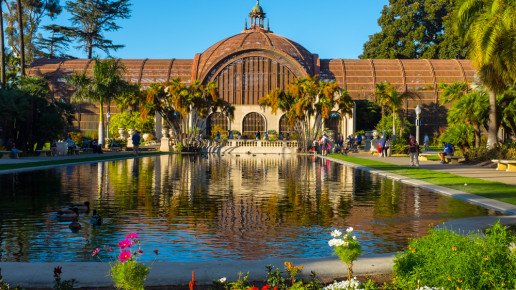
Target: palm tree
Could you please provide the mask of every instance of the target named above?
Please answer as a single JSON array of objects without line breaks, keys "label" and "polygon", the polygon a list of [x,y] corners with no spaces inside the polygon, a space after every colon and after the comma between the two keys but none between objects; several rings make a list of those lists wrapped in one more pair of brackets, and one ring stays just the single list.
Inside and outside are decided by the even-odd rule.
[{"label": "palm tree", "polygon": [[20,67],[21,75],[24,76],[25,74],[25,49],[23,23],[23,14],[22,16],[23,11],[22,7],[21,0],[17,0],[17,4],[18,22],[19,31],[20,51]]},{"label": "palm tree", "polygon": [[455,101],[459,99],[467,93],[468,87],[467,83],[461,82],[455,82],[449,85],[444,83],[440,83],[438,88],[442,90],[442,94],[438,97],[440,97],[441,106]]},{"label": "palm tree", "polygon": [[448,112],[448,124],[461,124],[465,123],[470,125],[473,127],[475,136],[475,147],[479,148],[481,137],[481,127],[488,125],[489,111],[489,96],[485,90],[480,90],[471,92],[463,96],[455,102]]},{"label": "palm tree", "polygon": [[5,89],[6,85],[6,79],[5,72],[6,74],[5,53],[4,33],[3,22],[3,13],[2,6],[4,1],[0,0],[0,51],[0,68],[1,72],[0,87],[1,89]]},{"label": "palm tree", "polygon": [[99,127],[98,131],[99,139],[98,141],[99,145],[105,144],[104,140],[105,136],[103,116],[103,107],[105,103],[109,104],[112,100],[125,93],[129,85],[122,77],[125,71],[125,67],[120,60],[111,59],[103,60],[95,59],[92,77],[89,77],[86,72],[75,74],[66,78],[67,82],[72,85],[77,89],[72,97],[72,102],[88,102],[97,103],[99,107]]},{"label": "palm tree", "polygon": [[[383,107],[390,109],[393,115],[393,133],[392,140],[394,141],[396,138],[396,123],[397,115],[400,110],[405,102],[409,99],[414,99],[420,96],[412,92],[405,92],[401,93],[396,90],[398,89],[387,82],[383,82],[379,84],[376,84],[375,95],[375,102],[381,106],[383,112]],[[402,118],[401,130],[404,127]]]},{"label": "palm tree", "polygon": [[460,34],[471,43],[470,50],[470,57],[477,69],[479,78],[488,91],[490,108],[487,146],[492,147],[498,145],[497,134],[499,123],[497,116],[496,95],[503,93],[516,78],[516,54],[513,47],[516,42],[516,1],[512,0],[462,0],[457,4],[456,26]]}]

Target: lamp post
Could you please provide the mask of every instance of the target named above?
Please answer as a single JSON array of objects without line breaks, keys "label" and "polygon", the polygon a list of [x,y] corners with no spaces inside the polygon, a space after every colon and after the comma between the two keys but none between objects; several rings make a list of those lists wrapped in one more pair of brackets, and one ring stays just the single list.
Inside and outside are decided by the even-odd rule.
[{"label": "lamp post", "polygon": [[416,117],[416,141],[419,145],[419,138],[420,120],[421,109],[418,104],[415,109]]},{"label": "lamp post", "polygon": [[109,112],[107,112],[106,117],[107,122],[106,123],[107,132],[106,133],[106,138],[109,139],[109,132],[110,118],[111,116]]}]

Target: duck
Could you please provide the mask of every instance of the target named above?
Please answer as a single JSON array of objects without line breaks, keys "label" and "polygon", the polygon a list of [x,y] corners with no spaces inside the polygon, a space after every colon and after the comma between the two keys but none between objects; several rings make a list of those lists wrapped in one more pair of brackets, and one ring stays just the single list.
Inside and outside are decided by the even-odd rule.
[{"label": "duck", "polygon": [[97,214],[97,210],[95,209],[94,208],[92,216],[90,220],[91,224],[94,226],[101,226],[103,221],[103,219],[101,215]]},{"label": "duck", "polygon": [[70,228],[72,232],[76,232],[80,230],[82,226],[81,225],[78,221],[78,220],[77,216],[76,219],[75,217],[69,225],[69,229]]},{"label": "duck", "polygon": [[76,208],[82,213],[88,213],[90,209],[90,203],[91,202],[87,201],[83,203],[75,203],[70,205],[69,207],[70,209],[75,208]]},{"label": "duck", "polygon": [[70,221],[79,217],[79,212],[78,208],[74,208],[70,209],[63,209],[59,210],[56,214],[56,217],[61,221]]}]

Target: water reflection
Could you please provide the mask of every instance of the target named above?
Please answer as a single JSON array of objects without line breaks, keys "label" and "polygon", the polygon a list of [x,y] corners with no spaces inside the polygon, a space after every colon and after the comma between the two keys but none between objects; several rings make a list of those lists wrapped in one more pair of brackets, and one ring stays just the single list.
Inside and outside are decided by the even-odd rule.
[{"label": "water reflection", "polygon": [[[248,259],[329,256],[332,250],[327,245],[330,229],[353,226],[364,245],[364,253],[390,252],[402,249],[410,238],[424,235],[430,226],[450,219],[496,213],[482,208],[350,168],[311,157],[261,155],[236,157],[162,155],[155,157],[105,162],[42,171],[5,175],[0,175],[0,249],[3,254],[3,261],[90,261],[92,249],[114,244],[130,232],[139,232],[145,252],[151,253],[153,249],[160,248],[160,260],[189,261],[215,259]],[[60,222],[52,217],[56,210],[72,202],[83,202],[89,200],[104,218],[103,226],[95,227],[88,223],[89,215],[81,215],[82,229],[77,233],[71,233],[66,222]],[[143,257],[150,260],[154,257],[149,254]]]}]

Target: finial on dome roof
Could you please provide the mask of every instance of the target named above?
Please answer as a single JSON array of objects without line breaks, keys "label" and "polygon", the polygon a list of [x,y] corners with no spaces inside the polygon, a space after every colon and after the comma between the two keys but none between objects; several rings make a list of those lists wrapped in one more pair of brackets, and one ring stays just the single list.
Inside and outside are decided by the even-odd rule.
[{"label": "finial on dome roof", "polygon": [[257,0],[256,4],[253,8],[252,10],[249,14],[249,16],[251,20],[251,24],[250,29],[260,28],[264,29],[264,24],[263,20],[265,19],[266,13],[264,13],[262,8],[259,3],[259,0]]}]

